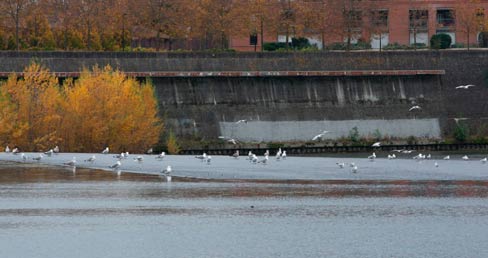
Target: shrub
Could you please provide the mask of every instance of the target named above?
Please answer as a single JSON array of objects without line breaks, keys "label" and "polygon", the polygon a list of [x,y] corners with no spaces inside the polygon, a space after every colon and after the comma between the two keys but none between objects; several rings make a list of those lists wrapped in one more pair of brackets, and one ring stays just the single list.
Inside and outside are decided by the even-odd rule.
[{"label": "shrub", "polygon": [[180,147],[177,141],[176,137],[172,131],[170,131],[168,136],[167,143],[167,149],[169,154],[178,154],[180,151]]},{"label": "shrub", "polygon": [[454,132],[454,138],[459,142],[465,142],[468,137],[468,133],[469,134],[467,126],[466,126],[462,124],[458,124],[455,129]]},{"label": "shrub", "polygon": [[452,40],[450,36],[442,33],[440,34],[433,35],[430,41],[432,50],[433,49],[445,49],[449,48],[452,42]]},{"label": "shrub", "polygon": [[360,139],[358,130],[357,126],[353,127],[349,132],[349,138],[352,142],[356,143],[359,142]]}]

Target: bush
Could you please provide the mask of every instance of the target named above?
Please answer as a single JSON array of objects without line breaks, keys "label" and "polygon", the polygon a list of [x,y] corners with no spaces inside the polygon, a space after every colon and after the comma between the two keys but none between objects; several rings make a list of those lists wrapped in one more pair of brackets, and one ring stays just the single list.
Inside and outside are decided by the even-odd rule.
[{"label": "bush", "polygon": [[358,130],[357,126],[353,127],[349,132],[349,138],[352,142],[356,143],[359,142],[360,139]]},{"label": "bush", "polygon": [[[288,43],[288,47],[289,49],[298,50],[308,50],[313,47],[309,42],[310,41],[306,38],[301,37],[299,38],[291,38],[291,42]],[[286,43],[284,42],[268,42],[263,44],[263,49],[266,51],[277,51],[286,49]]]},{"label": "bush", "polygon": [[456,141],[460,142],[464,142],[467,140],[469,132],[468,131],[468,127],[462,124],[458,124],[455,129],[454,132],[454,137]]},{"label": "bush", "polygon": [[[368,42],[361,40],[359,40],[358,43],[352,44],[350,46],[349,50],[358,50],[371,49],[371,44]],[[332,43],[327,46],[326,45],[326,49],[331,50],[347,50],[347,43],[341,42],[334,42],[336,43]]]},{"label": "bush", "polygon": [[439,34],[433,35],[430,41],[432,50],[433,49],[445,49],[449,48],[452,42],[452,40],[450,36],[442,33],[443,34]]}]

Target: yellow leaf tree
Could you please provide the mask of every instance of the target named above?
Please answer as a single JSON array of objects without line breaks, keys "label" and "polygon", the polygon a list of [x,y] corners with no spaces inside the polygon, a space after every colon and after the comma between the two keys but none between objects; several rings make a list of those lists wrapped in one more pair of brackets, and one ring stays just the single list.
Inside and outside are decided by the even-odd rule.
[{"label": "yellow leaf tree", "polygon": [[10,76],[6,82],[0,88],[0,107],[2,111],[0,119],[4,127],[0,133],[4,144],[9,143],[20,147],[21,149],[35,151],[47,149],[49,146],[57,144],[61,140],[57,135],[59,126],[61,121],[61,112],[60,107],[61,101],[61,97],[59,89],[58,79],[46,69],[44,69],[38,64],[34,63],[24,70],[24,75],[21,79],[15,75]]},{"label": "yellow leaf tree", "polygon": [[66,114],[63,120],[63,135],[65,148],[74,151],[99,151],[106,146],[110,146],[111,150],[118,151],[140,152],[157,143],[162,129],[162,122],[157,116],[158,110],[153,87],[148,83],[141,84],[133,78],[129,78],[119,71],[113,70],[109,65],[102,69],[96,67],[91,71],[84,71],[76,82],[68,81],[64,86],[66,97],[66,102],[64,107]]}]

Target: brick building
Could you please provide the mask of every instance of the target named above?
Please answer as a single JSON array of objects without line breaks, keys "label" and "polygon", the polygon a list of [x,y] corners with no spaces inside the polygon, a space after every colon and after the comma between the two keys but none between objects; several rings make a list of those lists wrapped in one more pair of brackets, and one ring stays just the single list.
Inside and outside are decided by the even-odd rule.
[{"label": "brick building", "polygon": [[[359,18],[361,26],[356,29],[350,42],[354,43],[361,38],[371,43],[372,48],[377,49],[381,46],[396,43],[400,45],[409,45],[416,44],[428,46],[432,35],[443,33],[450,35],[453,44],[466,46],[468,42],[467,34],[469,30],[469,46],[488,47],[488,37],[481,31],[486,24],[485,12],[488,8],[488,0],[469,1],[443,0],[371,0],[374,4],[374,10],[362,10],[357,13],[363,14]],[[248,38],[231,38],[228,47],[241,51],[251,51],[255,49]],[[345,34],[336,33],[327,35],[325,39],[326,44],[334,42],[345,42]],[[264,36],[264,42],[284,42],[284,36],[277,34]],[[472,17],[473,11],[477,25],[466,26],[467,19],[466,15],[468,11]],[[322,43],[318,36],[308,35],[310,41],[322,49]],[[371,31],[369,24],[374,24],[379,30]],[[260,39],[257,39],[257,50],[260,50]],[[364,14],[374,12],[374,16]]]}]

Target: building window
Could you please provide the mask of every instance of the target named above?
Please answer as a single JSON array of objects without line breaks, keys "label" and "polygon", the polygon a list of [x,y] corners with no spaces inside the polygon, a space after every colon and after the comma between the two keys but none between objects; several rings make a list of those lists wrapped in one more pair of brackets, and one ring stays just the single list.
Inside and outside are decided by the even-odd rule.
[{"label": "building window", "polygon": [[437,11],[437,30],[440,31],[448,31],[452,29],[455,26],[454,11],[450,9],[440,9],[438,10]]},{"label": "building window", "polygon": [[409,20],[410,30],[415,31],[427,31],[428,29],[428,10],[409,10]]},{"label": "building window", "polygon": [[375,28],[380,28],[386,30],[387,30],[388,26],[388,10],[373,10],[372,13],[372,26]]}]

